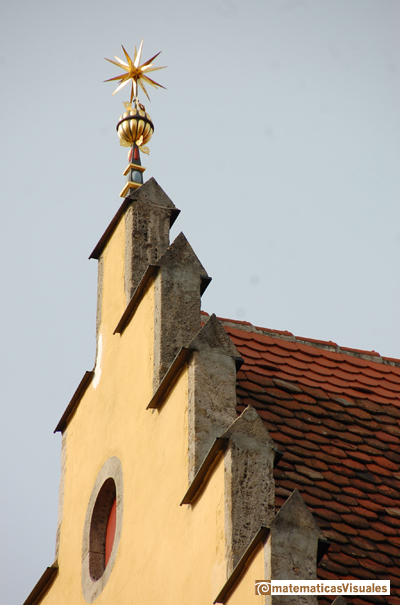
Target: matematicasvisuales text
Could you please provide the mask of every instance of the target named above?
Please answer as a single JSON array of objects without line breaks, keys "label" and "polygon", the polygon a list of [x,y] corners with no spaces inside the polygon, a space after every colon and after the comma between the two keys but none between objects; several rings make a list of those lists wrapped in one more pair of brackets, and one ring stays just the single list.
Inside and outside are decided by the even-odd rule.
[{"label": "matematicasvisuales text", "polygon": [[320,595],[327,594],[332,594],[351,595],[365,593],[372,594],[381,594],[390,595],[390,580],[372,581],[343,581],[339,580],[327,582],[322,582],[318,580],[306,581],[290,581],[274,580],[272,581],[256,581],[255,586],[256,594],[260,595],[273,594],[281,594],[294,595],[300,593],[312,593]]}]

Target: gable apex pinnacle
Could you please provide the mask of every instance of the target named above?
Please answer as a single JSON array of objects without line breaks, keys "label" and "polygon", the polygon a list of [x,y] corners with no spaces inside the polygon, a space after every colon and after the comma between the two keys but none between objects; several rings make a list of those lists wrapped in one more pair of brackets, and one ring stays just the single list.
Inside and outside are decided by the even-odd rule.
[{"label": "gable apex pinnacle", "polygon": [[129,198],[125,198],[92,252],[88,259],[99,259],[106,245],[113,234],[123,216],[126,215],[127,211],[135,205],[135,202],[141,204],[146,204],[150,207],[163,209],[167,211],[169,216],[169,228],[173,225],[180,212],[175,206],[172,201],[163,190],[153,177],[140,186]]},{"label": "gable apex pinnacle", "polygon": [[177,265],[186,267],[197,273],[201,276],[208,277],[208,274],[196,255],[184,234],[181,232],[160,258],[156,261],[155,265],[164,268],[174,269]]},{"label": "gable apex pinnacle", "polygon": [[249,447],[254,447],[254,442],[260,445],[262,449],[269,448],[274,454],[278,448],[272,439],[270,434],[254,407],[249,405],[231,425],[225,433],[221,435],[221,438],[234,439],[237,435],[240,440],[243,435],[247,440],[251,440],[253,444],[248,443]]},{"label": "gable apex pinnacle", "polygon": [[238,360],[240,356],[235,346],[223,327],[221,323],[217,318],[215,314],[212,314],[207,320],[190,344],[188,348],[192,348],[197,350],[201,350],[205,348],[217,349],[222,353]]},{"label": "gable apex pinnacle", "polygon": [[171,209],[176,211],[175,219],[180,212],[169,197],[164,191],[155,179],[152,177],[140,187],[133,192],[129,198],[129,202],[136,201],[143,202]]},{"label": "gable apex pinnacle", "polygon": [[283,505],[271,523],[271,529],[283,530],[284,531],[296,531],[303,530],[314,533],[319,538],[324,538],[324,535],[311,513],[298,490],[296,488]]}]

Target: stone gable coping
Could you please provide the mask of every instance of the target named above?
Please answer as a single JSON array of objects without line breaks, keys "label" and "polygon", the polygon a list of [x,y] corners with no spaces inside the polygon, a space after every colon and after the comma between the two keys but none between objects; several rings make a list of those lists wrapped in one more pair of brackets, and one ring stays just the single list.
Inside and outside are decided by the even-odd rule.
[{"label": "stone gable coping", "polygon": [[297,489],[295,489],[283,505],[278,513],[274,518],[271,524],[271,530],[275,530],[289,532],[302,530],[308,533],[312,533],[318,538],[324,538],[324,535],[318,525]]},{"label": "stone gable coping", "polygon": [[[272,521],[270,527],[271,531],[264,548],[265,564],[265,578],[273,580],[313,580],[317,578],[317,558],[319,542],[324,536],[298,491],[294,490]],[[273,595],[272,600],[273,605],[283,605],[289,603],[298,603],[298,596]],[[310,605],[317,605],[317,595],[304,595],[304,603]]]},{"label": "stone gable coping", "polygon": [[[232,572],[260,526],[270,526],[275,514],[275,487],[273,475],[273,469],[276,447],[263,423],[254,408],[250,405],[222,436],[230,440],[224,457],[225,471],[225,520],[226,554],[228,565],[228,573]],[[253,514],[249,516],[247,511],[251,510]]]},{"label": "stone gable coping", "polygon": [[99,259],[108,241],[115,230],[119,222],[124,215],[128,207],[135,201],[143,202],[162,207],[170,210],[170,227],[173,225],[180,212],[173,203],[154,178],[151,178],[139,188],[131,198],[124,200],[105,231],[90,255],[88,259]]},{"label": "stone gable coping", "polygon": [[202,276],[209,277],[205,269],[194,252],[185,235],[181,232],[174,241],[165,251],[155,264],[160,267],[174,269],[177,265],[187,267],[191,271],[197,273]]},{"label": "stone gable coping", "polygon": [[193,480],[215,439],[230,427],[236,418],[236,374],[238,366],[242,361],[235,347],[217,318],[213,314],[203,326],[189,345],[194,351],[189,364],[188,403],[188,429],[189,483]]},{"label": "stone gable coping", "polygon": [[218,349],[221,353],[229,356],[236,360],[240,360],[243,361],[237,349],[227,334],[221,323],[217,318],[215,314],[212,314],[189,345],[189,347],[199,351],[209,349]]},{"label": "stone gable coping", "polygon": [[201,327],[200,303],[202,278],[208,279],[208,275],[183,233],[180,233],[174,241],[155,264],[161,269],[156,276],[155,281],[154,326],[154,371],[153,390],[155,393],[169,367],[182,347],[192,340]]}]

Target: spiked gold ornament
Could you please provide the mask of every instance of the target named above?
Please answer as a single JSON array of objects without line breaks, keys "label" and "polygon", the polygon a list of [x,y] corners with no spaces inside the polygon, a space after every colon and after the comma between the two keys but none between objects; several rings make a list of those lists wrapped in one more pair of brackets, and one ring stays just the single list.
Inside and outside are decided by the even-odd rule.
[{"label": "spiked gold ornament", "polygon": [[156,88],[160,87],[165,88],[160,84],[150,78],[145,74],[158,70],[163,69],[166,67],[153,67],[152,61],[159,55],[161,51],[155,55],[150,59],[141,65],[139,65],[141,58],[143,43],[142,39],[138,52],[135,47],[133,62],[123,46],[122,46],[127,62],[127,63],[115,56],[116,61],[105,59],[128,72],[106,80],[106,82],[111,81],[120,80],[120,84],[114,92],[113,95],[120,90],[131,81],[131,88],[130,103],[132,103],[134,97],[137,99],[138,83],[149,100],[150,99],[144,84],[146,83]]},{"label": "spiked gold ornament", "polygon": [[105,59],[127,72],[107,80],[105,82],[118,80],[119,84],[113,95],[131,82],[130,103],[124,102],[126,111],[120,118],[117,125],[117,130],[121,145],[131,147],[128,157],[129,164],[124,173],[127,178],[126,185],[119,196],[129,198],[135,190],[143,184],[143,173],[145,169],[141,164],[139,150],[149,154],[149,149],[144,145],[150,140],[154,130],[154,125],[144,106],[138,101],[138,86],[142,89],[146,96],[150,100],[145,83],[157,88],[163,86],[148,77],[148,73],[165,68],[163,67],[154,67],[152,62],[160,53],[155,54],[151,59],[140,65],[143,43],[143,39],[137,52],[136,48],[133,62],[123,46],[122,47],[127,63],[115,56],[116,61]]}]

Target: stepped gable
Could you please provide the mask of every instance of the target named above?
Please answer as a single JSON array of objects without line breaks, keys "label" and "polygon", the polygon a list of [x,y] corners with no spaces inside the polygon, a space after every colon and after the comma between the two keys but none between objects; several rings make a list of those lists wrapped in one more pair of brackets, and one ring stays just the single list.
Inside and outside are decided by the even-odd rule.
[{"label": "stepped gable", "polygon": [[[237,410],[240,414],[249,403],[255,407],[284,456],[275,471],[277,511],[294,489],[298,489],[325,535],[333,543],[318,567],[318,578],[323,579],[391,579],[391,597],[351,598],[351,604],[358,605],[374,602],[400,605],[400,360],[381,357],[378,353],[338,347],[335,343],[294,337],[290,332],[279,332],[229,320],[220,320],[245,361],[237,375]],[[320,598],[320,604],[331,602]]]}]

